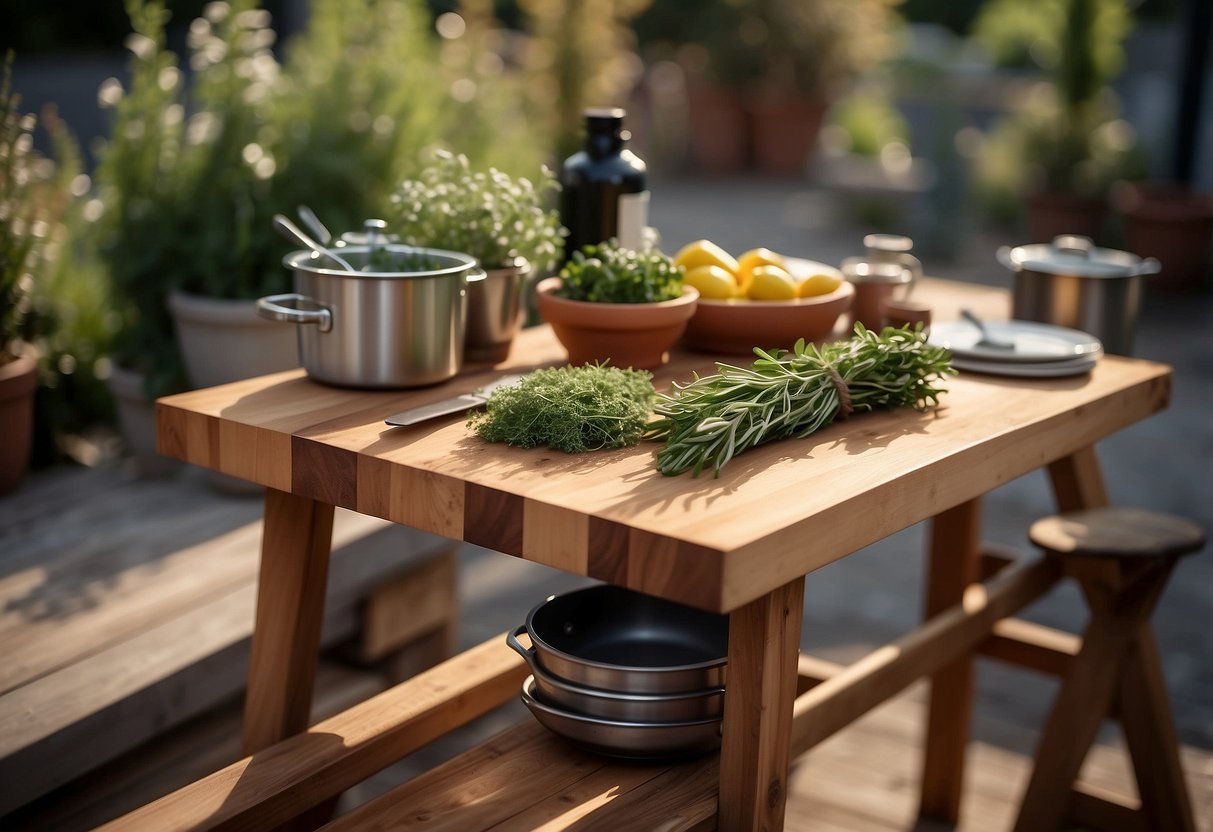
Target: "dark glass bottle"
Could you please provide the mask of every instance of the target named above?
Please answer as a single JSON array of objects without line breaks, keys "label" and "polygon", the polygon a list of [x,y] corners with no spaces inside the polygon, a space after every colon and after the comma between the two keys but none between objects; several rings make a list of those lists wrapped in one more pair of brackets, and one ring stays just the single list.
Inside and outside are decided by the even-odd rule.
[{"label": "dark glass bottle", "polygon": [[565,243],[565,260],[586,244],[596,244],[615,236],[624,247],[642,248],[647,223],[648,205],[645,163],[624,145],[631,135],[623,128],[624,110],[617,108],[585,110],[586,146],[564,162],[561,174],[561,223],[570,231]]}]

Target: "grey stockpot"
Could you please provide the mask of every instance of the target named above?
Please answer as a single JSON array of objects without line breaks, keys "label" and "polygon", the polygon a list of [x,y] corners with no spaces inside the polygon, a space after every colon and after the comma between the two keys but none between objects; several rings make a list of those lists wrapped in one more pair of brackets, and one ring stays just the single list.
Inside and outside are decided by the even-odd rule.
[{"label": "grey stockpot", "polygon": [[[453,377],[462,367],[468,284],[485,278],[474,258],[457,252],[390,244],[373,247],[398,256],[414,255],[429,258],[426,270],[394,272],[346,271],[319,254],[298,250],[284,257],[284,264],[294,272],[294,293],[262,297],[258,302],[259,316],[298,325],[300,361],[312,379],[334,385],[369,388],[407,388],[438,383]],[[343,246],[340,254],[358,270],[365,265],[373,248],[369,246]]]},{"label": "grey stockpot", "polygon": [[1141,302],[1143,276],[1156,273],[1161,269],[1158,261],[1118,250],[1094,247],[1090,238],[1063,234],[1050,243],[1000,248],[997,253],[998,260],[1014,273],[1013,318],[1055,324],[1089,333],[1100,339],[1107,352],[1130,356]]}]

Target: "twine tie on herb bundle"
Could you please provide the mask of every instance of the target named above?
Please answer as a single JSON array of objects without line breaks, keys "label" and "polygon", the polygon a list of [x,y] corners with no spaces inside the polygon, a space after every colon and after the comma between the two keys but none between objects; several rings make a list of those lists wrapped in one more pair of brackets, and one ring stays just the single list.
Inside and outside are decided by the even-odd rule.
[{"label": "twine tie on herb bundle", "polygon": [[846,419],[853,411],[852,401],[849,388],[845,380],[833,366],[827,366],[829,377],[834,386],[838,396],[838,411],[835,417],[835,421],[840,421]]}]

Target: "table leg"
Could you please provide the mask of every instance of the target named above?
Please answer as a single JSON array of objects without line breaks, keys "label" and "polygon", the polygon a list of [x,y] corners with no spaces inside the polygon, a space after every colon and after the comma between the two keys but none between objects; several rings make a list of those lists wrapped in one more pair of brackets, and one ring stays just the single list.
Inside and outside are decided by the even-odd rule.
[{"label": "table leg", "polygon": [[[968,744],[973,692],[973,664],[970,656],[963,656],[931,676],[931,684],[919,811],[919,815],[955,824],[959,818],[966,748]],[[924,615],[930,617],[961,602],[966,587],[979,579],[980,499],[973,499],[942,513],[931,521],[928,580]]]},{"label": "table leg", "polygon": [[267,489],[256,613],[244,714],[243,753],[251,754],[308,727],[324,607],[334,511],[333,506],[273,489]]},{"label": "table leg", "polygon": [[803,611],[804,579],[798,579],[733,612],[730,617],[729,659],[720,771],[719,829],[734,832],[741,830],[777,830],[782,828],[787,794],[790,734],[797,679],[797,667]]},{"label": "table leg", "polygon": [[1072,454],[1049,464],[1048,471],[1058,509],[1064,511],[1103,507],[1110,503],[1094,446],[1088,446]]}]

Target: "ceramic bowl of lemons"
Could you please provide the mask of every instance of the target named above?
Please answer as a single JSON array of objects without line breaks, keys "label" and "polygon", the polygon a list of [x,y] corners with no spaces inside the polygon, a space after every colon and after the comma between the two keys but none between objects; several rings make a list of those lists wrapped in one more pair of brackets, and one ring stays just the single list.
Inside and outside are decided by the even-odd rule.
[{"label": "ceramic bowl of lemons", "polygon": [[[700,297],[696,311],[688,323],[684,338],[689,347],[705,352],[751,355],[754,347],[790,349],[799,338],[821,343],[833,338],[840,317],[850,308],[854,294],[854,286],[844,280],[839,269],[817,261],[785,257],[760,249],[737,258],[738,268],[731,273],[725,265],[707,263],[688,268],[684,281],[700,290]],[[711,274],[699,271],[706,268],[715,269]]]}]

